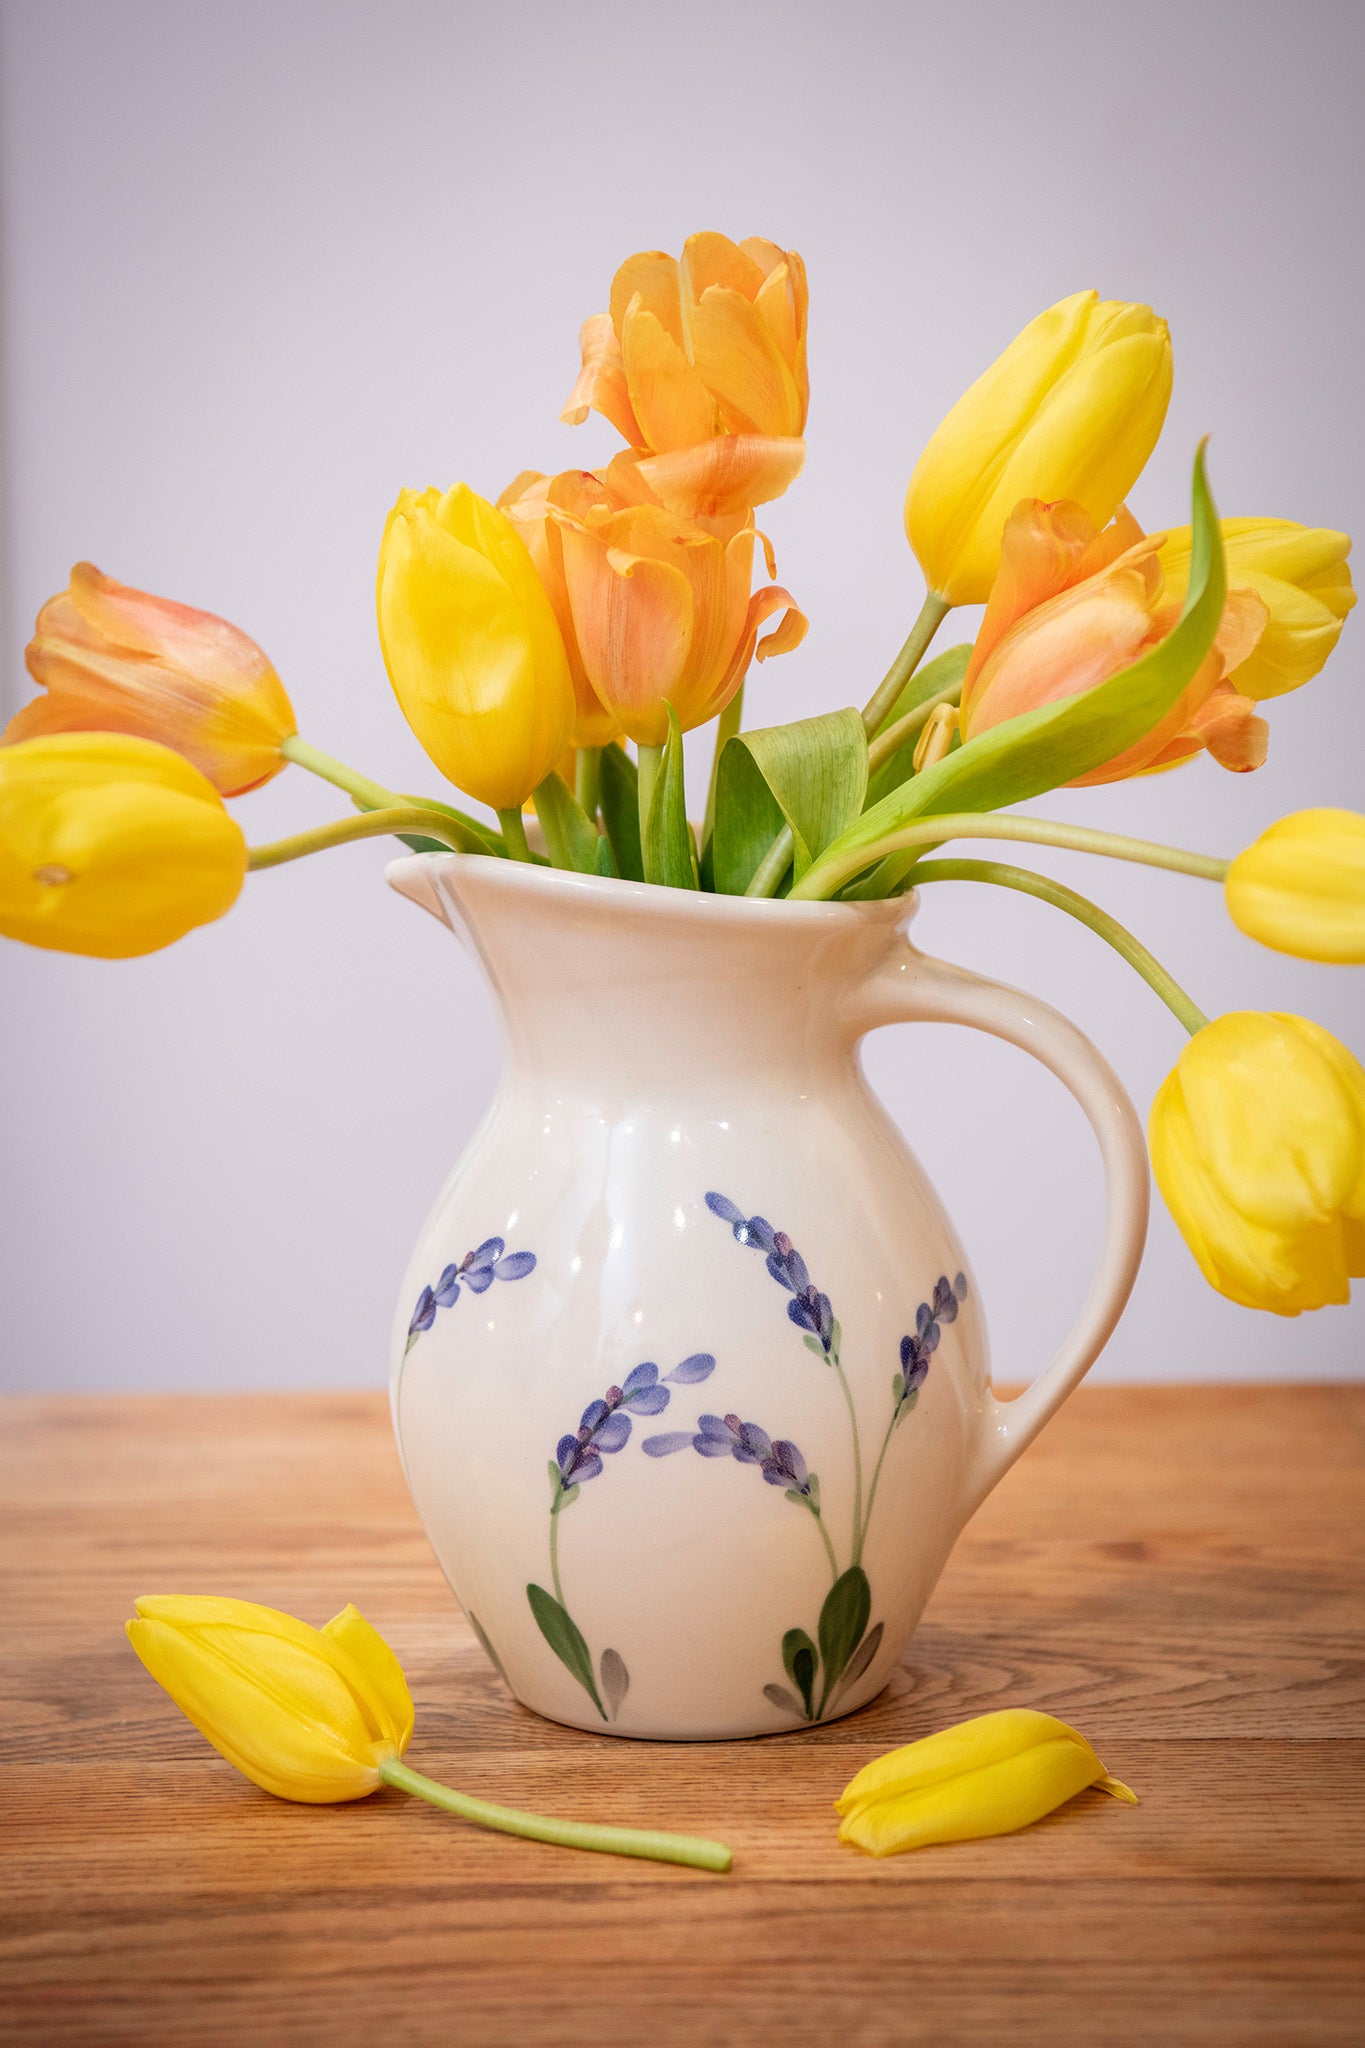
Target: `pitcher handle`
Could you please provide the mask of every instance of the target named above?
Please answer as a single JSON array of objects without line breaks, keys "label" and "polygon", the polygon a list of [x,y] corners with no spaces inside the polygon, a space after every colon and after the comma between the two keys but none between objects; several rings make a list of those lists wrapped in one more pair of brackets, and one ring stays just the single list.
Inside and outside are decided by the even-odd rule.
[{"label": "pitcher handle", "polygon": [[918,953],[908,943],[861,985],[857,999],[858,1032],[896,1021],[961,1022],[1014,1044],[1036,1057],[1062,1081],[1082,1107],[1098,1139],[1105,1174],[1107,1217],[1100,1263],[1076,1323],[1053,1360],[1022,1394],[1002,1401],[987,1389],[964,1480],[963,1520],[971,1514],[1065,1400],[1098,1357],[1116,1325],[1134,1284],[1144,1247],[1149,1203],[1148,1161],[1142,1129],[1132,1103],[1109,1063],[1077,1027],[1039,998]]}]

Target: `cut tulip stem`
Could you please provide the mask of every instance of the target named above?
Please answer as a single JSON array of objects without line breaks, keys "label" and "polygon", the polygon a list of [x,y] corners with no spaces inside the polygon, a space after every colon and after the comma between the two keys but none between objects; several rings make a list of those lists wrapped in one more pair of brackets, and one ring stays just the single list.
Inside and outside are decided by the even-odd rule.
[{"label": "cut tulip stem", "polygon": [[713,835],[720,763],[722,755],[729,740],[740,731],[742,720],[744,688],[743,683],[718,717],[702,836],[703,848]]},{"label": "cut tulip stem", "polygon": [[793,899],[820,900],[833,896],[846,883],[887,856],[912,849],[933,847],[951,839],[1007,839],[1095,854],[1218,881],[1225,879],[1230,861],[1101,830],[1007,813],[964,813],[925,817],[862,845],[841,848],[838,841],[815,862],[792,891]]},{"label": "cut tulip stem", "polygon": [[953,607],[933,590],[927,592],[919,613],[905,642],[863,712],[864,726],[870,740],[874,737],[921,661],[941,623]]},{"label": "cut tulip stem", "polygon": [[367,812],[248,849],[248,868],[254,872],[356,841],[393,834],[411,834],[436,839],[454,851],[468,850],[458,824],[453,824],[449,813],[417,805],[400,805]]},{"label": "cut tulip stem", "polygon": [[504,840],[513,859],[525,862],[533,861],[527,838],[523,813],[519,806],[498,810],[498,816]]},{"label": "cut tulip stem", "polygon": [[602,748],[598,747],[579,747],[575,756],[574,795],[590,821],[596,823],[600,800],[600,769]]},{"label": "cut tulip stem", "polygon": [[1066,912],[1101,937],[1133,967],[1193,1036],[1210,1021],[1162,965],[1124,926],[1082,894],[1035,872],[993,862],[968,859],[947,859],[922,863],[910,871],[910,886],[940,881],[966,881],[985,882],[1031,895]]},{"label": "cut tulip stem", "polygon": [[437,1808],[489,1829],[554,1845],[683,1865],[724,1874],[732,1865],[732,1851],[720,1842],[690,1836],[560,1820],[502,1807],[452,1790],[417,1773],[395,1758],[380,1765],[380,1776],[385,1784],[423,1799]]},{"label": "cut tulip stem", "polygon": [[303,768],[345,792],[366,809],[390,808],[403,803],[401,797],[294,734],[281,743],[280,752],[285,759]]}]

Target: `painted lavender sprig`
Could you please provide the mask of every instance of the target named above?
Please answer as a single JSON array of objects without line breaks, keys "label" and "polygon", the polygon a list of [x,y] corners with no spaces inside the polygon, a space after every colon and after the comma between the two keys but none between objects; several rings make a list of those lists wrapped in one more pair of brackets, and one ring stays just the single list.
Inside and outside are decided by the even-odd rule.
[{"label": "painted lavender sprig", "polygon": [[592,1699],[602,1719],[615,1718],[630,1686],[629,1672],[616,1649],[604,1648],[596,1673],[588,1644],[565,1604],[559,1565],[559,1517],[578,1500],[581,1488],[604,1472],[604,1456],[618,1454],[632,1434],[632,1416],[654,1416],[668,1408],[672,1386],[696,1384],[708,1379],[717,1362],[711,1353],[691,1354],[670,1372],[661,1376],[656,1362],[643,1362],[583,1410],[577,1430],[561,1435],[548,1468],[550,1491],[549,1553],[553,1594],[533,1582],[526,1587],[528,1602],[545,1641]]},{"label": "painted lavender sprig", "polygon": [[861,1437],[855,1404],[840,1358],[842,1333],[828,1295],[812,1283],[806,1263],[787,1233],[777,1229],[762,1215],[748,1215],[728,1197],[714,1190],[705,1193],[706,1206],[729,1227],[737,1243],[763,1253],[768,1273],[791,1297],[787,1305],[788,1318],[802,1333],[806,1348],[832,1366],[838,1378],[849,1417],[854,1462],[854,1496],[852,1518],[852,1552],[855,1559],[860,1555],[865,1527],[862,1502],[863,1492]]},{"label": "painted lavender sprig", "polygon": [[786,1499],[808,1510],[815,1520],[828,1557],[833,1579],[838,1577],[838,1562],[821,1514],[818,1476],[810,1472],[801,1451],[787,1439],[773,1439],[757,1424],[743,1421],[735,1414],[720,1416],[706,1414],[699,1416],[696,1430],[668,1432],[643,1439],[642,1448],[646,1455],[659,1459],[689,1448],[706,1458],[731,1457],[739,1463],[758,1466],[765,1483],[782,1488]]},{"label": "painted lavender sprig", "polygon": [[939,1345],[943,1326],[954,1322],[968,1292],[968,1282],[961,1271],[951,1281],[943,1274],[936,1281],[931,1300],[921,1303],[916,1312],[916,1330],[903,1336],[900,1343],[900,1368],[892,1380],[892,1413],[876,1464],[868,1494],[866,1526],[870,1519],[884,1460],[894,1430],[916,1406],[920,1390],[928,1376],[930,1362]]},{"label": "painted lavender sprig", "polygon": [[464,1288],[477,1295],[486,1291],[495,1281],[514,1281],[530,1275],[537,1263],[535,1254],[523,1251],[505,1255],[505,1241],[500,1237],[492,1237],[465,1255],[461,1262],[448,1264],[443,1270],[435,1286],[424,1286],[419,1295],[409,1327],[405,1352],[411,1349],[418,1336],[431,1328],[435,1321],[437,1310],[453,1306]]}]

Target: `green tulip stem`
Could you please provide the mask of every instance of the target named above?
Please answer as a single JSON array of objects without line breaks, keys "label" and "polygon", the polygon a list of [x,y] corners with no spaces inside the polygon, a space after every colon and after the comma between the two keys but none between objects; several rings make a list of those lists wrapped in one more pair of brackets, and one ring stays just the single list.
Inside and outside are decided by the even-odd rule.
[{"label": "green tulip stem", "polygon": [[252,872],[266,869],[321,851],[372,837],[407,833],[435,839],[455,851],[463,850],[463,842],[448,812],[413,804],[399,804],[335,821],[285,838],[248,849],[248,867]]},{"label": "green tulip stem", "polygon": [[[871,742],[918,666],[951,606],[934,591],[926,594],[922,607],[901,649],[862,713],[864,728]],[[794,844],[790,826],[784,826],[759,864],[745,892],[748,897],[769,898],[775,896],[792,861]],[[939,701],[955,701],[957,690],[943,693],[907,715],[883,738],[893,743],[882,750],[869,749],[869,774],[913,732],[919,730]]]},{"label": "green tulip stem", "polygon": [[280,752],[286,760],[298,765],[350,795],[364,809],[390,808],[404,801],[401,797],[344,764],[295,734],[281,742]]},{"label": "green tulip stem", "polygon": [[654,789],[663,763],[664,745],[637,744],[637,753],[639,825],[642,849],[649,844],[649,819]]},{"label": "green tulip stem", "polygon": [[963,880],[990,883],[1031,895],[1066,912],[1101,937],[1137,971],[1191,1035],[1204,1028],[1209,1020],[1163,966],[1125,927],[1085,896],[1036,872],[993,862],[967,859],[948,859],[921,863],[910,871],[909,881],[915,888],[924,882]]},{"label": "green tulip stem", "polygon": [[949,839],[1007,839],[1095,854],[1218,881],[1225,879],[1230,861],[1101,830],[1010,813],[964,813],[923,818],[869,842],[842,848],[838,840],[815,862],[791,892],[793,900],[820,900],[830,898],[848,881],[889,854],[919,848],[934,847]]},{"label": "green tulip stem", "polygon": [[380,1765],[379,1774],[384,1784],[413,1795],[446,1812],[489,1829],[554,1845],[659,1861],[722,1873],[731,1869],[732,1853],[724,1843],[690,1836],[561,1820],[509,1809],[461,1793],[430,1780],[393,1757]]},{"label": "green tulip stem", "polygon": [[602,748],[598,747],[583,747],[576,750],[575,759],[575,798],[591,822],[596,822],[600,801],[600,769]]},{"label": "green tulip stem", "polygon": [[878,735],[869,745],[868,754],[869,778],[910,739],[921,732],[939,706],[945,704],[957,705],[961,700],[962,685],[959,681],[932,695]]},{"label": "green tulip stem", "polygon": [[939,626],[951,608],[950,604],[935,592],[928,590],[918,615],[904,644],[863,712],[864,727],[871,741],[927,651]]},{"label": "green tulip stem", "polygon": [[515,860],[529,862],[533,859],[527,838],[523,813],[520,806],[498,809],[498,818],[509,854]]},{"label": "green tulip stem", "polygon": [[720,763],[726,744],[741,730],[744,688],[743,683],[720,715],[717,722],[701,845],[706,846],[713,835]]}]

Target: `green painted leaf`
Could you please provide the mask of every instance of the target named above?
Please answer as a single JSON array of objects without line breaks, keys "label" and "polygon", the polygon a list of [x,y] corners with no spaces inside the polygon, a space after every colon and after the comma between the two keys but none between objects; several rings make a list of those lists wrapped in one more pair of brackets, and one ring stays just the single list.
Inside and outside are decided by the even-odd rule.
[{"label": "green painted leaf", "polygon": [[831,1695],[831,1703],[855,1684],[865,1673],[880,1649],[885,1625],[879,1621],[864,1638],[852,1655]]},{"label": "green painted leaf", "polygon": [[814,1643],[805,1630],[798,1627],[787,1631],[782,1638],[782,1654],[784,1667],[801,1694],[807,1717],[811,1714],[812,1697],[818,1654]]},{"label": "green painted leaf", "polygon": [[668,712],[670,730],[650,802],[643,847],[645,879],[654,884],[694,890],[698,887],[697,852],[686,814],[683,744],[677,717],[670,704]]},{"label": "green painted leaf", "polygon": [[[793,833],[795,878],[799,880],[819,854],[860,815],[867,788],[867,743],[860,713],[848,708],[779,727],[738,734],[729,741],[722,756],[717,787],[716,828],[716,886],[719,893],[743,893],[732,885],[746,871],[749,879],[776,832],[769,830],[755,856],[753,849],[763,821],[771,826],[773,804]],[[766,806],[753,781],[754,768],[770,794]]]},{"label": "green painted leaf", "polygon": [[[946,650],[918,671],[903,691],[892,712],[883,723],[883,731],[910,712],[948,688],[960,688],[972,651],[971,643],[963,643]],[[874,804],[913,774],[913,755],[920,736],[917,732],[909,738],[878,769],[869,783],[868,804]]]},{"label": "green painted leaf", "polygon": [[602,750],[600,769],[600,803],[605,830],[620,876],[626,879],[640,881],[644,880],[639,821],[638,772],[635,762],[615,743]]},{"label": "green painted leaf", "polygon": [[602,1651],[599,1666],[602,1692],[605,1696],[613,1721],[617,1716],[631,1684],[629,1674],[623,1659],[615,1649],[608,1647]]},{"label": "green painted leaf", "polygon": [[553,770],[537,788],[534,794],[536,813],[543,829],[547,851],[554,867],[587,874],[597,873],[599,834],[558,772]]},{"label": "green painted leaf", "polygon": [[557,1503],[563,1490],[563,1475],[557,1462],[552,1459],[547,1463],[547,1471],[550,1483],[552,1508]]},{"label": "green painted leaf", "polygon": [[781,1711],[787,1712],[798,1718],[803,1718],[803,1711],[801,1703],[797,1697],[785,1687],[771,1682],[763,1687],[764,1696]]},{"label": "green painted leaf", "polygon": [[[1099,767],[1141,739],[1176,702],[1209,651],[1222,616],[1226,585],[1222,541],[1216,510],[1206,481],[1202,445],[1195,458],[1192,491],[1192,542],[1189,586],[1180,620],[1166,638],[1126,670],[1090,690],[1041,707],[982,733],[878,802],[830,847],[821,868],[846,877],[882,854],[881,841],[916,818],[994,810],[1030,799]],[[918,854],[897,852],[902,875]]]},{"label": "green painted leaf", "polygon": [[818,1625],[819,1646],[824,1668],[826,1702],[862,1638],[870,1617],[871,1597],[869,1580],[861,1566],[853,1565],[836,1580],[823,1604]]},{"label": "green painted leaf", "polygon": [[543,1588],[535,1584],[528,1584],[526,1590],[533,1615],[543,1636],[556,1655],[592,1699],[604,1721],[608,1717],[596,1687],[591,1656],[584,1638],[565,1607]]},{"label": "green painted leaf", "polygon": [[805,1334],[802,1340],[806,1348],[825,1362],[829,1361],[823,1345],[819,1339],[809,1334]]}]

